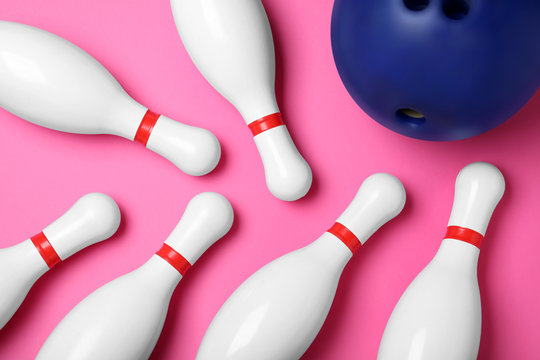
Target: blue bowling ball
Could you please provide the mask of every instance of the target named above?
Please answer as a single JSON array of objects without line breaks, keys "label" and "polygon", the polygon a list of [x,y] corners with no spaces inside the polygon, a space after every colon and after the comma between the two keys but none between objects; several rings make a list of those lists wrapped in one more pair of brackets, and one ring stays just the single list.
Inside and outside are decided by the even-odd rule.
[{"label": "blue bowling ball", "polygon": [[336,0],[333,8],[331,36],[334,58],[343,83],[358,105],[377,122],[398,133],[418,139],[440,141],[464,139],[492,129],[513,115],[530,99],[540,84],[540,0]]}]

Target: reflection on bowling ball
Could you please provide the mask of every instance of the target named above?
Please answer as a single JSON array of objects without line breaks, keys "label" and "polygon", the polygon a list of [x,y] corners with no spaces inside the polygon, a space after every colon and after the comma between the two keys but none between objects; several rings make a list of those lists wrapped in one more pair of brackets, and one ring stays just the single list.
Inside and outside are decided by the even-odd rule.
[{"label": "reflection on bowling ball", "polygon": [[536,91],[540,83],[540,0],[335,0],[332,18],[332,44],[335,61],[342,80],[352,97],[365,112],[382,125],[396,132],[413,138],[438,141],[463,139],[482,133],[499,125],[519,110]]}]

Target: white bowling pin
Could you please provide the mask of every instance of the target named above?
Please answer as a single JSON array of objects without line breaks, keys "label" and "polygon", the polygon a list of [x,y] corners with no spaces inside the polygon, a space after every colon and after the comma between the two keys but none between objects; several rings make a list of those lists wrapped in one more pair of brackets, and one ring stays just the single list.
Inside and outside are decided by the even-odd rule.
[{"label": "white bowling pin", "polygon": [[168,159],[183,171],[192,175],[203,175],[213,170],[219,160],[221,152],[219,143],[214,135],[206,130],[182,124],[166,117],[157,115],[132,99],[106,69],[86,52],[64,39],[38,28],[16,23],[0,21],[0,107],[30,122],[53,129],[66,132],[86,134],[114,134],[137,142]]},{"label": "white bowling pin", "polygon": [[91,193],[80,198],[64,215],[48,226],[40,233],[27,240],[8,248],[0,249],[0,330],[7,323],[18,308],[37,279],[56,264],[84,248],[107,238],[116,232],[120,221],[120,213],[116,202],[106,195],[99,193]]},{"label": "white bowling pin", "polygon": [[233,222],[233,210],[227,199],[217,193],[207,192],[195,196],[189,203],[182,218],[161,249],[139,268],[106,284],[91,294],[75,307],[60,323],[45,342],[36,359],[91,360],[123,360],[148,359],[158,339],[165,320],[170,299],[174,290],[190,266],[216,241],[228,232]]},{"label": "white bowling pin", "polygon": [[309,166],[297,150],[283,121],[276,101],[274,88],[275,76],[275,59],[272,35],[267,16],[260,0],[171,0],[172,10],[177,27],[184,45],[195,65],[210,84],[238,109],[252,132],[264,166],[267,186],[273,195],[280,199],[291,201],[296,200],[304,196],[311,186],[312,174]]},{"label": "white bowling pin", "polygon": [[492,214],[503,194],[505,186],[504,178],[497,168],[487,163],[478,162],[466,166],[458,175],[455,187],[455,197],[446,235],[439,250],[433,259],[408,287],[396,306],[390,318],[383,336],[378,355],[378,360],[471,360],[477,358],[481,332],[481,305],[477,277],[477,265],[480,244]]},{"label": "white bowling pin", "polygon": [[197,355],[197,360],[274,360],[297,359],[303,354],[312,342],[322,326],[330,309],[342,271],[356,249],[368,239],[378,228],[398,214],[402,210],[405,200],[405,191],[399,180],[388,174],[379,173],[371,176],[365,180],[351,204],[332,227],[312,244],[283,256],[263,267],[243,283],[228,299],[217,314],[207,330]]}]

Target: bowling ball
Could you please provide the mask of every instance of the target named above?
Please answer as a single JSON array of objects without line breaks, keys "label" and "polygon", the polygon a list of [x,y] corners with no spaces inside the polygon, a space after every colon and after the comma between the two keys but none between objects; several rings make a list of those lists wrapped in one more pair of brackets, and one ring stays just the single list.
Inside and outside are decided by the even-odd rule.
[{"label": "bowling ball", "polygon": [[343,83],[353,98],[365,112],[382,125],[396,132],[413,138],[438,141],[463,139],[482,133],[499,125],[519,110],[535,92],[540,84],[540,0],[336,0],[333,8],[331,34],[334,58]]}]

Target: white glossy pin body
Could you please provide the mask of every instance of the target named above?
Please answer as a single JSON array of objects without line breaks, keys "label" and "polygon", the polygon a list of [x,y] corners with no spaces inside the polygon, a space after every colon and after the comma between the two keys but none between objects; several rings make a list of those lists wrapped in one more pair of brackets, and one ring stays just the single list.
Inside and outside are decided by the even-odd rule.
[{"label": "white glossy pin body", "polygon": [[[0,77],[2,84],[0,88],[0,107],[28,121],[52,129],[66,132],[86,134],[111,134],[134,140],[147,108],[133,100],[107,70],[86,52],[64,39],[41,29],[17,23],[0,21]],[[183,124],[161,115],[147,139],[146,147],[168,159],[183,171],[191,175],[203,175],[214,169],[218,162],[221,154],[221,148],[215,136],[207,130]]]},{"label": "white glossy pin body", "polygon": [[[404,293],[393,311],[384,333],[379,350],[378,360],[472,360],[477,358],[481,332],[481,308],[480,295],[477,278],[477,264],[479,253],[479,248],[467,242],[450,238],[445,238],[435,257],[413,281]],[[497,168],[487,163],[478,162],[470,164],[460,171],[456,181],[454,203],[448,225],[463,227],[484,235],[493,211],[504,193],[505,185],[504,178]]]},{"label": "white glossy pin body", "polygon": [[[327,232],[310,245],[285,255],[264,266],[244,282],[228,299],[214,318],[205,335],[197,355],[197,360],[273,360],[298,359],[311,344],[324,322],[331,306],[342,270],[352,256],[352,250],[334,234]],[[371,176],[364,181],[352,202],[336,222],[345,226],[363,244],[378,228],[398,214],[402,210],[405,200],[405,191],[399,180],[388,174],[379,173]]]},{"label": "white glossy pin body", "polygon": [[[182,277],[181,272],[163,257],[155,254],[141,267],[108,283],[95,291],[78,304],[59,324],[45,342],[36,359],[43,360],[63,359],[78,360],[86,359],[119,360],[148,359],[160,335],[166,316],[171,296]],[[217,193],[207,192],[195,196],[189,203],[180,221],[168,238],[165,243],[192,264],[216,241],[228,232],[233,222],[233,210],[227,199]]]},{"label": "white glossy pin body", "polygon": [[[172,11],[182,42],[197,68],[212,86],[237,108],[248,125],[262,118],[279,112],[275,96],[275,58],[272,34],[265,10],[260,0],[206,0],[202,1],[182,0],[171,0]],[[292,201],[303,197],[308,191],[312,182],[312,175],[310,167],[298,151],[290,136],[286,126],[277,126],[254,136],[264,167],[267,186],[273,195],[282,200]]]},{"label": "white glossy pin body", "polygon": [[[120,213],[116,202],[106,195],[99,193],[91,193],[82,197],[63,215],[54,222],[45,228],[42,232],[61,261],[88,246],[108,238],[116,232],[120,222]],[[49,270],[49,266],[32,241],[29,239],[8,248],[0,249],[0,330],[9,321],[24,299],[32,286],[45,272]]]}]

